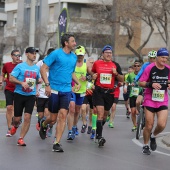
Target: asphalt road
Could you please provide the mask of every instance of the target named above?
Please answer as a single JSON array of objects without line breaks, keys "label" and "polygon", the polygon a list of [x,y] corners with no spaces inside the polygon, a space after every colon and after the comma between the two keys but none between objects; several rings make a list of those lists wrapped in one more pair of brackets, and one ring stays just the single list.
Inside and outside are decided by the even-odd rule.
[{"label": "asphalt road", "polygon": [[[27,146],[25,147],[17,146],[17,140],[19,137],[20,127],[16,134],[12,137],[5,137],[7,129],[4,111],[2,109],[0,112],[0,122],[1,126],[0,131],[0,170],[49,170],[53,169],[58,170],[103,170],[107,169],[122,170],[169,170],[170,164],[170,149],[164,145],[161,141],[161,137],[169,133],[170,128],[170,124],[169,120],[166,128],[162,134],[157,139],[158,147],[156,151],[151,153],[151,155],[142,155],[142,145],[143,137],[139,141],[135,140],[135,133],[131,131],[132,125],[131,120],[127,119],[125,115],[125,111],[124,106],[119,104],[117,108],[117,111],[115,119],[115,128],[110,129],[107,123],[104,127],[104,131],[103,135],[106,140],[106,145],[102,148],[98,148],[97,144],[92,140],[91,141],[87,133],[78,135],[73,142],[69,142],[66,140],[67,136],[67,128],[65,131],[61,143],[65,153],[60,153],[52,152],[53,137],[41,140],[35,126],[37,119],[34,112],[32,118],[30,129],[25,139]],[[80,130],[82,124],[80,119],[78,126]],[[54,129],[53,132],[54,135]]]}]

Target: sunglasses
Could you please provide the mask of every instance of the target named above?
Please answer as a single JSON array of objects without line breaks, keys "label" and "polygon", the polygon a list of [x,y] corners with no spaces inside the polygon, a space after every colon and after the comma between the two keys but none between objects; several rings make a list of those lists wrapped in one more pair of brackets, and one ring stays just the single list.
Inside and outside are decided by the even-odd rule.
[{"label": "sunglasses", "polygon": [[134,67],[140,67],[140,65],[134,65]]},{"label": "sunglasses", "polygon": [[106,54],[112,54],[112,52],[103,52]]},{"label": "sunglasses", "polygon": [[18,57],[22,56],[19,54],[13,54],[13,56]]}]

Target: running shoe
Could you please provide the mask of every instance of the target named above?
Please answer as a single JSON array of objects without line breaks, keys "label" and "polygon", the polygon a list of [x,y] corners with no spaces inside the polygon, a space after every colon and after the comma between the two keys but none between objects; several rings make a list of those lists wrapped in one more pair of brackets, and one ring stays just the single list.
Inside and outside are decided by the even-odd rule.
[{"label": "running shoe", "polygon": [[23,139],[24,138],[19,138],[17,144],[19,146],[26,146],[26,144]]},{"label": "running shoe", "polygon": [[150,147],[152,151],[155,151],[157,147],[156,140],[154,137],[153,139],[150,135]]},{"label": "running shoe", "polygon": [[109,128],[114,128],[113,122],[111,122],[108,124]]},{"label": "running shoe", "polygon": [[17,129],[17,128],[18,127],[12,126],[10,130],[10,134],[13,135],[16,133]]},{"label": "running shoe", "polygon": [[42,120],[40,123],[40,129],[39,134],[42,140],[43,138],[43,141],[46,137],[46,135],[47,127],[43,127],[43,125],[42,125],[45,120]]},{"label": "running shoe", "polygon": [[132,130],[133,133],[136,129],[137,131],[137,127],[135,126],[133,126],[131,130]]},{"label": "running shoe", "polygon": [[41,123],[37,122],[36,127],[37,131],[41,130],[40,129],[40,124]]},{"label": "running shoe", "polygon": [[150,155],[151,154],[148,144],[147,146],[143,146],[142,153],[145,155]]},{"label": "running shoe", "polygon": [[57,143],[55,144],[53,144],[53,148],[52,151],[55,152],[64,152],[64,151],[61,146],[61,144]]},{"label": "running shoe", "polygon": [[90,126],[88,126],[87,134],[91,134],[92,130],[92,127]]},{"label": "running shoe", "polygon": [[79,132],[77,127],[72,127],[73,134],[78,135],[79,135]]},{"label": "running shoe", "polygon": [[93,129],[91,134],[90,139],[94,139],[95,137],[95,130]]},{"label": "running shoe", "polygon": [[49,126],[46,133],[48,137],[51,137],[52,135],[53,127],[51,127]]},{"label": "running shoe", "polygon": [[75,136],[75,134],[71,131],[69,131],[67,138],[67,140],[74,140]]},{"label": "running shoe", "polygon": [[12,137],[10,130],[8,130],[6,134],[6,137]]},{"label": "running shoe", "polygon": [[98,138],[98,146],[100,147],[105,145],[103,144],[107,142],[106,141],[102,136],[99,140]]},{"label": "running shoe", "polygon": [[86,131],[87,125],[83,125],[81,131],[81,133],[85,133]]}]

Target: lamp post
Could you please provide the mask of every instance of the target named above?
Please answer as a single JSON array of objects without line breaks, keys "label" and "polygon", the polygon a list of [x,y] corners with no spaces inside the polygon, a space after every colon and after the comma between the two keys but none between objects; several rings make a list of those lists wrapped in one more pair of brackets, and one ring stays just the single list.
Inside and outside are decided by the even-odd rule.
[{"label": "lamp post", "polygon": [[35,8],[36,0],[31,0],[31,4],[30,8],[31,6],[30,13],[30,23],[29,38],[29,46],[33,46],[34,48],[35,40]]}]

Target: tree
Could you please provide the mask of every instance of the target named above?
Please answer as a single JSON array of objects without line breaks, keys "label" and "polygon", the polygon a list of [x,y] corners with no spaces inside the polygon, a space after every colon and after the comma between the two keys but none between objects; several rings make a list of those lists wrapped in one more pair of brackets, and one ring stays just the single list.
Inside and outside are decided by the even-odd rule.
[{"label": "tree", "polygon": [[170,1],[168,0],[158,0],[154,1],[152,0],[148,0],[148,4],[154,9],[152,12],[152,19],[158,30],[161,37],[165,43],[167,48],[170,50],[169,29],[168,31],[169,24],[168,26],[169,22],[170,12]]},{"label": "tree", "polygon": [[[161,35],[168,47],[169,42],[168,27],[167,27],[169,11],[169,0],[117,0],[113,0],[111,5],[107,5],[106,6],[105,1],[101,0],[101,4],[94,2],[92,5],[95,11],[102,13],[104,12],[105,16],[106,17],[101,17],[101,15],[98,16],[97,22],[95,22],[96,25],[101,22],[110,23],[110,26],[112,26],[114,33],[111,34],[116,34],[116,30],[119,32],[121,27],[125,30],[123,34],[125,38],[121,41],[126,41],[126,48],[128,48],[134,55],[140,59],[142,59],[142,55],[143,49],[149,41],[154,31],[154,27],[156,23],[157,27],[159,25],[158,29],[161,31],[160,26],[162,27],[165,33],[161,34]],[[146,24],[148,29],[149,29],[149,33],[145,35],[145,39],[141,39],[141,36],[142,22]],[[121,40],[120,35],[117,40]]]}]

